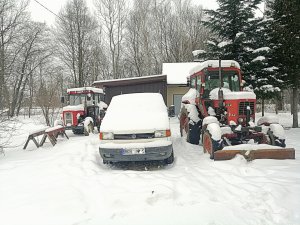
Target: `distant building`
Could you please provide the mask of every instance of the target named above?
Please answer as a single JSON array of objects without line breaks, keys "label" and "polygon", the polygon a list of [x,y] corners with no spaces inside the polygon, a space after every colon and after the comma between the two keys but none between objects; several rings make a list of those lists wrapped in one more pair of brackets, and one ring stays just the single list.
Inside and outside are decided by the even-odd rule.
[{"label": "distant building", "polygon": [[150,76],[137,77],[118,79],[108,80],[94,81],[93,86],[104,89],[105,95],[105,103],[109,104],[113,96],[122,94],[137,93],[146,93],[148,92],[161,93],[166,103],[167,101],[167,94],[166,75],[154,75]]},{"label": "distant building", "polygon": [[182,96],[188,91],[189,87],[187,87],[187,78],[189,75],[190,70],[200,63],[196,62],[188,62],[186,63],[163,63],[162,69],[162,73],[166,75],[167,77],[167,106],[174,105],[175,109],[175,113],[177,116],[179,112],[180,112]]},{"label": "distant building", "polygon": [[181,103],[181,99],[184,94],[188,91],[187,82],[187,78],[189,75],[189,71],[200,63],[194,62],[190,62],[186,63],[163,63],[162,68],[162,75],[155,75],[140,77],[136,77],[120,79],[96,81],[93,83],[94,87],[103,88],[105,93],[105,102],[109,104],[113,96],[121,94],[135,93],[139,93],[156,92],[161,93],[164,99],[167,106],[174,105],[176,116],[180,111]]}]

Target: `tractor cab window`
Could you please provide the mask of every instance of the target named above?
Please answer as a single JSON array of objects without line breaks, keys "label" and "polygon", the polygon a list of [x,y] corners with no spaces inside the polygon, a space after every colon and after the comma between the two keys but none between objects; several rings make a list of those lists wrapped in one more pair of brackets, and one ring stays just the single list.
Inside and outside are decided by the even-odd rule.
[{"label": "tractor cab window", "polygon": [[80,95],[70,95],[69,102],[70,100],[70,105],[77,105],[82,104],[82,96]]},{"label": "tractor cab window", "polygon": [[[229,89],[234,92],[236,91],[240,91],[240,83],[238,74],[234,71],[222,71],[223,83],[223,87]],[[220,82],[221,82],[219,78],[219,72],[217,71],[208,71],[205,77],[205,90],[209,90],[210,91],[216,88],[220,87]]]},{"label": "tractor cab window", "polygon": [[75,105],[84,104],[86,101],[86,95],[76,94],[78,95],[70,95],[69,99],[70,105]]},{"label": "tractor cab window", "polygon": [[201,90],[201,76],[197,76],[196,83],[197,96],[198,98]]},{"label": "tractor cab window", "polygon": [[199,92],[201,88],[201,76],[197,76],[196,84],[196,88]]},{"label": "tractor cab window", "polygon": [[190,88],[196,88],[196,77],[191,77],[190,82]]}]

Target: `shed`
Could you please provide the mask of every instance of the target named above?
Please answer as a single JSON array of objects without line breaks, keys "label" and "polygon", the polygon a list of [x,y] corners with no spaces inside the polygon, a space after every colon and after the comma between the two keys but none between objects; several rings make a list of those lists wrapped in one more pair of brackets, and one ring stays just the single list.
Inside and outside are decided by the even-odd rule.
[{"label": "shed", "polygon": [[166,83],[167,79],[166,75],[154,75],[150,76],[138,77],[118,79],[95,81],[92,86],[104,89],[105,95],[105,103],[109,104],[113,96],[122,94],[135,93],[161,93],[164,99],[165,103],[167,103],[167,87]]}]

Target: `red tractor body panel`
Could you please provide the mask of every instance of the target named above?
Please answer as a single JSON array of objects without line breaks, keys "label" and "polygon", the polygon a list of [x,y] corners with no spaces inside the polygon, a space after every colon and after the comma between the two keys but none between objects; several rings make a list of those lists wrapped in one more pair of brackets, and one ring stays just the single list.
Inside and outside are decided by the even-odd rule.
[{"label": "red tractor body panel", "polygon": [[[78,113],[80,116],[84,116],[86,114],[85,111],[77,110],[65,110],[67,111],[63,111],[63,121],[66,127],[67,126],[76,126],[78,125],[78,121],[77,117]],[[68,118],[70,118],[71,115],[71,120]],[[71,121],[71,124],[70,122]]]},{"label": "red tractor body panel", "polygon": [[[92,118],[94,127],[95,125],[99,130],[102,119],[100,115],[103,110],[105,109],[100,108],[101,103],[103,106],[104,95],[103,90],[98,88],[90,87],[82,87],[80,88],[72,88],[67,90],[67,97],[69,105],[63,107],[63,111],[62,115],[63,119],[63,123],[67,129],[72,129],[74,133],[82,133],[84,128],[84,122],[87,117]],[[102,117],[105,115],[102,112]]]}]

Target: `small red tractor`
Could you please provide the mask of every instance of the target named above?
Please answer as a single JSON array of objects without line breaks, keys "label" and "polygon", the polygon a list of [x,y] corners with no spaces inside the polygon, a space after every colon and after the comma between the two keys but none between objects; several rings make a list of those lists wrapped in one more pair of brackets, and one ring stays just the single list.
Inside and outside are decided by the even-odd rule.
[{"label": "small red tractor", "polygon": [[209,60],[201,63],[191,70],[188,82],[190,89],[182,98],[182,105],[180,115],[180,130],[182,136],[186,136],[186,140],[192,144],[197,144],[202,143],[204,151],[209,153],[211,159],[218,160],[233,159],[237,153],[243,155],[246,159],[251,160],[260,158],[279,159],[295,159],[295,150],[292,148],[285,148],[285,140],[283,128],[274,117],[261,117],[255,126],[256,96],[252,91],[242,91],[243,82],[239,65],[236,61],[228,60]]},{"label": "small red tractor", "polygon": [[[72,130],[74,134],[84,134],[87,136],[94,131],[94,127],[97,127],[98,131],[100,130],[100,125],[105,113],[107,106],[104,102],[104,94],[102,89],[91,87],[83,87],[81,88],[75,88],[67,89],[67,96],[66,102],[67,106],[63,107],[62,122],[66,129]],[[60,102],[65,103],[65,97],[62,97]]]}]

